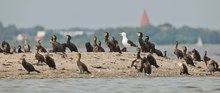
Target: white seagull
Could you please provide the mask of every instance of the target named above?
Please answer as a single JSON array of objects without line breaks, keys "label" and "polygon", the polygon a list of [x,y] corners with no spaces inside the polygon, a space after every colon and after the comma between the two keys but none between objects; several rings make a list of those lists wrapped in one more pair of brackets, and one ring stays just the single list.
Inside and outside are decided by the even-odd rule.
[{"label": "white seagull", "polygon": [[127,39],[126,34],[127,33],[123,32],[119,34],[122,36],[122,42],[123,46],[127,48],[130,47],[137,47],[137,45],[135,45],[132,41]]}]

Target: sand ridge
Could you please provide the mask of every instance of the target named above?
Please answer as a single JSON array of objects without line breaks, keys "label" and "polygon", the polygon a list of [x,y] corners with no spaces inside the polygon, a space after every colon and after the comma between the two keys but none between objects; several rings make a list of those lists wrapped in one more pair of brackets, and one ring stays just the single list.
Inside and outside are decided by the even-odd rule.
[{"label": "sand ridge", "polygon": [[[103,52],[81,52],[82,56],[82,57],[81,61],[86,64],[89,70],[93,74],[79,74],[79,72],[78,68],[76,64],[77,57],[77,53],[76,52],[72,52],[70,53],[66,53],[67,57],[63,58],[62,53],[50,53],[51,57],[54,58],[57,68],[56,70],[49,70],[49,67],[45,64],[38,66],[36,65],[37,61],[35,58],[35,53],[29,53],[11,54],[3,55],[5,54],[0,54],[0,78],[3,79],[20,79],[37,78],[41,79],[42,78],[128,78],[145,77],[143,73],[138,73],[134,68],[130,68],[131,63],[136,57],[136,52],[125,52],[121,54],[117,53]],[[188,75],[179,75],[179,66],[175,63],[179,62],[183,62],[183,60],[173,59],[166,59],[162,57],[158,57],[156,54],[152,55],[156,58],[157,62],[160,67],[156,68],[152,66],[152,73],[149,77],[184,77],[182,76],[193,77],[220,76],[220,72],[216,72],[212,75],[209,75],[209,71],[208,73],[204,62],[200,62],[194,61],[196,66],[197,67],[192,67],[188,66],[188,70],[191,75],[187,76]],[[27,56],[26,59],[28,63],[34,64],[34,67],[38,70],[42,72],[40,73],[31,72],[31,74],[27,74],[27,71],[22,67],[20,58],[25,54]],[[148,55],[148,53],[141,53],[142,58],[143,57]],[[46,54],[44,53],[40,53],[44,55]]]}]

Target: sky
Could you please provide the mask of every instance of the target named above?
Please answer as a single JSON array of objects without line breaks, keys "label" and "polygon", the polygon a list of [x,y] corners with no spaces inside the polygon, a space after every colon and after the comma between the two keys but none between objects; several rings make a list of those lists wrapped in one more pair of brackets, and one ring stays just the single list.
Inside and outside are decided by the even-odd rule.
[{"label": "sky", "polygon": [[0,0],[0,21],[6,26],[10,24],[14,24],[19,27],[32,27],[37,25],[41,25],[49,29],[58,29],[76,27],[95,28],[118,27],[123,27],[130,26],[135,27],[140,26],[140,22],[143,11],[146,9],[148,17],[149,17],[151,24],[156,25],[162,24],[168,22],[172,24],[177,27],[180,27],[185,25],[193,27],[199,27],[220,30],[220,0]]}]

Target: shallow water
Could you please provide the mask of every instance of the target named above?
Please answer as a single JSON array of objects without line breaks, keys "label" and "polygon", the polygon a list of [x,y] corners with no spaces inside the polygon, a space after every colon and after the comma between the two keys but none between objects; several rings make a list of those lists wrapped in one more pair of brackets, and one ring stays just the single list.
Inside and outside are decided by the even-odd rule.
[{"label": "shallow water", "polygon": [[67,93],[102,93],[100,92],[107,93],[159,93],[157,92],[164,93],[188,93],[186,92],[193,93],[220,93],[220,78],[216,77],[200,77],[202,78],[196,77],[165,77],[151,78],[145,77],[147,78],[131,78],[121,79],[117,78],[111,79],[96,78],[90,79],[40,79],[33,79],[11,80],[0,80],[0,92],[3,93],[15,93],[13,92],[20,93]]}]

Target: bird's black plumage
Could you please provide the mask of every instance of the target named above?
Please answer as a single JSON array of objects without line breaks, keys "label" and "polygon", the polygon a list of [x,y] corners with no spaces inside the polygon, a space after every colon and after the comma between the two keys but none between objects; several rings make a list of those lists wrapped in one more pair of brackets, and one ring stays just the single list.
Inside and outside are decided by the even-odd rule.
[{"label": "bird's black plumage", "polygon": [[21,49],[21,45],[18,45],[18,53],[24,53]]},{"label": "bird's black plumage", "polygon": [[2,46],[4,54],[5,53],[10,53],[10,44],[8,42],[4,41],[2,41]]},{"label": "bird's black plumage", "polygon": [[57,43],[57,39],[56,35],[52,35],[51,37],[51,41],[52,47],[53,48],[52,52],[66,52],[64,50],[64,46],[58,42]]},{"label": "bird's black plumage", "polygon": [[78,57],[77,61],[77,65],[80,71],[80,73],[88,72],[86,73],[90,74],[92,73],[88,70],[88,69],[86,65],[82,62],[80,61],[81,57],[81,54],[79,53],[77,53]]},{"label": "bird's black plumage", "polygon": [[72,51],[77,52],[78,52],[78,50],[75,44],[70,41],[71,40],[71,36],[70,35],[66,35],[67,39],[66,45],[64,46],[68,47],[71,52],[74,52]]},{"label": "bird's black plumage", "polygon": [[186,46],[183,46],[183,58],[187,64],[188,65],[194,66],[195,67],[192,57],[190,55],[186,54],[187,50]]},{"label": "bird's black plumage", "polygon": [[37,64],[38,66],[40,62],[41,64],[46,61],[45,60],[45,59],[43,55],[39,53],[39,51],[40,50],[36,49],[37,53],[36,51],[35,58],[36,58],[38,62]]},{"label": "bird's black plumage", "polygon": [[177,57],[178,59],[182,59],[183,57],[183,52],[182,51],[178,49],[178,41],[176,41],[176,44],[174,49],[174,53]]},{"label": "bird's black plumage", "polygon": [[50,68],[56,69],[56,65],[55,62],[53,58],[49,56],[49,53],[45,55],[45,62],[49,67]]},{"label": "bird's black plumage", "polygon": [[86,42],[85,45],[87,52],[93,52],[93,48],[91,44],[89,43],[91,42]]},{"label": "bird's black plumage", "polygon": [[25,69],[26,70],[28,71],[28,74],[30,74],[30,72],[37,71],[35,72],[40,73],[40,71],[36,70],[33,65],[27,62],[26,61],[24,57],[25,57],[24,55],[21,59],[22,61],[22,65]]},{"label": "bird's black plumage", "polygon": [[194,61],[202,61],[201,58],[200,54],[199,53],[196,49],[193,49],[192,52],[192,56]]},{"label": "bird's black plumage", "polygon": [[158,67],[156,60],[152,55],[153,54],[148,54],[146,59],[147,59],[149,63],[157,68],[161,67],[159,65]]}]

